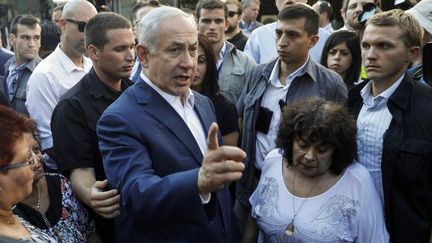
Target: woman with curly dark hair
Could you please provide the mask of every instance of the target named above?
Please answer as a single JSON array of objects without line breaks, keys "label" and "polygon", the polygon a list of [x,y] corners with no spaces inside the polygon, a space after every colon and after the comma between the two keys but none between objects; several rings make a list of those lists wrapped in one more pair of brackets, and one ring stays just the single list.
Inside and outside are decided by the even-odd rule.
[{"label": "woman with curly dark hair", "polygon": [[343,106],[318,98],[313,98],[286,107],[283,113],[279,127],[276,143],[278,148],[269,153],[265,161],[258,187],[251,197],[252,215],[256,222],[260,231],[259,242],[388,242],[388,236],[384,222],[382,204],[369,173],[363,166],[354,162],[356,155],[356,124]]}]

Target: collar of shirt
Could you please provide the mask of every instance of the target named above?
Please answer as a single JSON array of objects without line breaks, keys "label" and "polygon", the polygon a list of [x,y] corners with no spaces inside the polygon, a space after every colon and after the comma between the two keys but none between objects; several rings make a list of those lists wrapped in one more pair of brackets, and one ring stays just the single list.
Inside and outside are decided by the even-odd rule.
[{"label": "collar of shirt", "polygon": [[159,94],[172,106],[174,107],[176,105],[181,104],[183,107],[185,103],[186,104],[187,104],[194,108],[194,97],[193,92],[189,89],[187,96],[185,101],[187,101],[186,103],[182,102],[180,96],[173,95],[166,92],[162,90],[153,83],[142,73],[140,75],[143,80]]},{"label": "collar of shirt", "polygon": [[284,86],[281,83],[278,76],[279,76],[280,64],[280,59],[278,60],[272,70],[269,80],[271,84],[275,87],[285,87],[287,88],[295,78],[301,76],[306,73],[306,65],[308,62],[310,58],[309,56],[305,63],[296,70],[289,75],[286,79],[286,85]]},{"label": "collar of shirt", "polygon": [[88,74],[86,75],[88,75],[90,79],[89,86],[89,93],[96,98],[104,97],[111,100],[116,100],[121,94],[124,90],[133,84],[129,79],[122,79],[121,82],[121,91],[116,90],[112,88],[108,85],[103,82],[97,75],[93,67]]},{"label": "collar of shirt", "polygon": [[396,81],[392,85],[375,97],[373,97],[372,92],[372,81],[369,81],[363,88],[360,92],[361,96],[362,96],[364,105],[371,107],[378,105],[379,103],[383,101],[387,101],[389,98],[400,84],[403,80],[404,74]]},{"label": "collar of shirt", "polygon": [[224,40],[224,43],[219,54],[219,59],[217,63],[217,68],[219,71],[221,67],[224,59],[224,56],[226,51],[227,45],[226,47],[226,43]]},{"label": "collar of shirt", "polygon": [[66,54],[60,47],[60,44],[58,44],[55,51],[51,54],[55,54],[66,71],[68,73],[70,73],[75,70],[80,70],[80,71],[84,70],[88,70],[91,68],[92,64],[90,60],[87,57],[83,56],[82,56],[84,68],[76,66],[75,64]]}]

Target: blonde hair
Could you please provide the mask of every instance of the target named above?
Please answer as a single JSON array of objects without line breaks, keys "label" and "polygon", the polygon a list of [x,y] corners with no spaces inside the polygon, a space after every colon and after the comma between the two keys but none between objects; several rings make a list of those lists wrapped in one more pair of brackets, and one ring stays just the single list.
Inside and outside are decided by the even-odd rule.
[{"label": "blonde hair", "polygon": [[382,26],[397,26],[404,31],[404,36],[401,37],[407,47],[417,46],[421,46],[421,40],[423,36],[423,29],[415,17],[399,9],[395,9],[376,14],[367,20],[366,27],[369,25]]}]

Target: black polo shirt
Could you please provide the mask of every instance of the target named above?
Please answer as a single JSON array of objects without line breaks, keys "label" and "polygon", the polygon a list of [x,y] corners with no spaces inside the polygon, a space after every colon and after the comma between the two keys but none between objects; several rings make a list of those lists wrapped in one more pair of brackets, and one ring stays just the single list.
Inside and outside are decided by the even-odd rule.
[{"label": "black polo shirt", "polygon": [[[80,81],[67,92],[63,96],[55,108],[51,120],[51,130],[52,130],[54,150],[59,172],[69,177],[71,170],[78,168],[86,168],[90,167],[94,168],[96,180],[101,181],[106,179],[101,155],[99,150],[96,129],[97,122],[102,114],[122,93],[113,89],[104,83],[98,78],[93,67]],[[105,234],[109,235],[113,231],[105,230],[111,228],[112,223],[99,216],[92,210],[90,210],[90,215],[94,219],[100,235],[103,239]],[[133,84],[129,79],[123,79],[121,85],[121,90],[123,91]]]}]

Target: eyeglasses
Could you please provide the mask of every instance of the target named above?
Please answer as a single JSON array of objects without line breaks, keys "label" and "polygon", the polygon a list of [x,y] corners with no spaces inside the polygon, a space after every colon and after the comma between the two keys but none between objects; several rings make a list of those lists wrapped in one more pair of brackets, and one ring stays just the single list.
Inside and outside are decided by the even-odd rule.
[{"label": "eyeglasses", "polygon": [[231,17],[235,17],[233,16],[238,15],[238,12],[234,11],[228,11],[228,16]]},{"label": "eyeglasses", "polygon": [[78,28],[78,31],[83,32],[84,32],[85,27],[87,23],[82,21],[78,21],[71,19],[65,19],[65,21],[76,24]]},{"label": "eyeglasses", "polygon": [[4,166],[0,167],[0,172],[3,172],[12,169],[24,167],[29,165],[33,165],[35,162],[36,158],[36,154],[32,151],[31,150],[30,158],[27,159],[27,160],[11,164],[8,164]]}]

